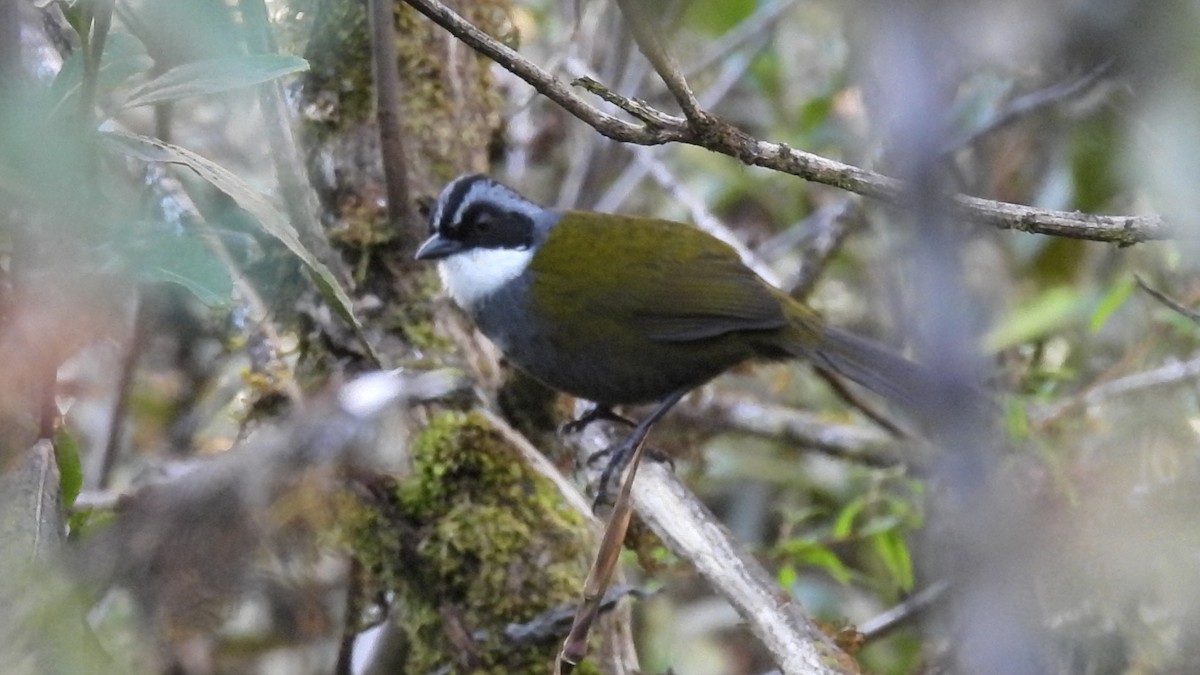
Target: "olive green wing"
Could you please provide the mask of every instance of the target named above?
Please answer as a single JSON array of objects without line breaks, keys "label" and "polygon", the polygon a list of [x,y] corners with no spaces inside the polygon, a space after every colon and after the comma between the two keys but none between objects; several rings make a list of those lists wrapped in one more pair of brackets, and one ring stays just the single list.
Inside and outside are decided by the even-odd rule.
[{"label": "olive green wing", "polygon": [[586,305],[578,308],[590,314],[613,317],[656,341],[691,341],[715,337],[729,332],[776,329],[788,323],[776,292],[742,263],[735,249],[690,225],[668,221],[569,211],[553,230],[534,262],[535,274],[571,274],[571,283],[588,289]]}]

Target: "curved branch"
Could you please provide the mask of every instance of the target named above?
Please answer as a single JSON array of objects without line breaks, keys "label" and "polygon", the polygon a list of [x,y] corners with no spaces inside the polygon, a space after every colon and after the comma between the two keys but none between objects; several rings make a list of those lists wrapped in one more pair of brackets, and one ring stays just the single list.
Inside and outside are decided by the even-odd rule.
[{"label": "curved branch", "polygon": [[[666,548],[693,567],[712,588],[732,605],[745,622],[747,628],[769,652],[783,675],[847,675],[860,672],[854,663],[801,607],[781,592],[775,580],[668,468],[659,462],[644,461],[638,469],[630,497],[635,511],[641,520],[663,543]],[[595,486],[600,476],[603,462],[590,461],[597,453],[615,446],[624,431],[611,424],[593,423],[578,434],[567,437],[566,441],[575,451],[579,466],[585,467],[588,483]]]},{"label": "curved branch", "polygon": [[[607,90],[602,98],[626,110],[637,110],[641,124],[625,121],[591,105],[560,80],[474,26],[437,0],[404,0],[477,51],[498,63],[604,136],[619,142],[649,145],[677,142],[693,145],[738,159],[745,164],[764,167],[894,204],[905,189],[902,182],[890,177],[777,143],[757,139],[707,112],[702,125],[650,109],[644,102],[630,100]],[[1003,229],[1128,245],[1167,238],[1175,235],[1159,215],[1102,215],[1042,209],[959,194],[950,199],[958,217]],[[598,87],[589,82],[589,90],[596,94]]]}]

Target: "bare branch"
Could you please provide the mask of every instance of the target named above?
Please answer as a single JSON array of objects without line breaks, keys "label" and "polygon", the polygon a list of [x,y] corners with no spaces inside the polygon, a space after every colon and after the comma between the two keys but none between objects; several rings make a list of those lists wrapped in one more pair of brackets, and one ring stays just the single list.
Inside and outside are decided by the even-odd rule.
[{"label": "bare branch", "polygon": [[789,248],[801,244],[801,261],[791,279],[782,286],[793,298],[804,299],[811,294],[827,264],[834,257],[850,234],[863,228],[865,224],[861,201],[846,196],[840,202],[818,209],[794,227],[778,236],[761,249],[760,253],[769,259],[773,257],[769,249]]},{"label": "bare branch", "polygon": [[798,0],[773,0],[762,4],[750,15],[706,48],[704,54],[687,68],[685,76],[690,77],[700,73],[718,63],[725,63],[730,55],[752,40],[767,39],[775,24],[788,9],[797,4]]},{"label": "bare branch", "polygon": [[514,74],[604,135],[615,140],[651,145],[682,139],[683,128],[651,128],[633,124],[594,108],[574,92],[569,86],[482,31],[437,0],[407,0],[410,5],[461,40]]},{"label": "bare branch", "polygon": [[[1032,415],[1035,428],[1043,429],[1055,422],[1069,411],[1085,404],[1097,404],[1113,398],[1160,387],[1173,386],[1195,379],[1200,379],[1200,354],[1189,360],[1181,362],[1176,361],[1157,368],[1101,382],[1081,391],[1065,401],[1046,408]],[[1109,371],[1117,371],[1116,366]]]},{"label": "bare branch", "polygon": [[694,127],[703,127],[710,123],[710,114],[703,109],[674,58],[665,49],[658,37],[660,31],[642,4],[633,0],[616,0],[623,16],[639,48],[649,61],[681,108],[690,123]]},{"label": "bare branch", "polygon": [[[770,652],[784,674],[818,674],[831,675],[857,672],[857,667],[796,603],[782,600],[777,584],[757,560],[732,537],[713,515],[678,479],[668,467],[658,462],[645,462],[641,467],[631,489],[634,510],[668,549],[693,566],[718,594],[726,598],[746,622],[749,629]],[[611,424],[594,423],[570,439],[583,466],[588,466],[588,458],[618,441],[626,430]]]},{"label": "bare branch", "polygon": [[897,451],[898,441],[881,430],[872,427],[846,424],[830,424],[817,416],[781,406],[735,398],[711,397],[694,404],[679,406],[675,412],[676,417],[686,420],[690,428],[715,429],[730,429],[803,446],[830,456],[871,466],[884,467],[900,464],[901,458]]},{"label": "bare branch", "polygon": [[858,672],[853,663],[794,602],[781,601],[778,585],[756,559],[741,546],[663,463],[650,462],[644,468],[632,491],[636,511],[669,549],[695,566],[698,572],[733,605],[752,631],[770,652],[784,674],[817,673],[829,674]]},{"label": "bare branch", "polygon": [[[746,164],[779,171],[890,203],[897,203],[905,190],[904,184],[896,179],[777,143],[757,139],[709,113],[702,128],[693,128],[683,121],[672,121],[666,114],[653,115],[637,104],[625,101],[622,106],[632,106],[659,123],[652,125],[631,123],[603,112],[587,103],[560,80],[476,28],[437,0],[405,0],[411,5],[473,48],[497,62],[602,134],[616,141],[648,145],[678,142],[694,145],[735,158]],[[951,197],[951,204],[957,217],[999,228],[1049,235],[1130,245],[1150,240],[1165,239],[1175,235],[1159,215],[1100,215],[1042,209],[959,194]]]},{"label": "bare branch", "polygon": [[864,640],[868,641],[882,637],[924,612],[941,599],[950,587],[946,581],[937,581],[906,599],[902,602],[877,616],[859,625],[857,629],[863,636]]},{"label": "bare branch", "polygon": [[404,145],[404,136],[400,120],[402,96],[397,58],[394,10],[392,0],[369,0],[372,59],[382,164],[384,171],[388,215],[391,226],[408,242],[419,235],[418,220],[415,216],[409,186],[409,176]]},{"label": "bare branch", "polygon": [[1093,388],[1085,394],[1083,400],[1087,403],[1097,403],[1110,398],[1144,391],[1149,389],[1180,384],[1193,379],[1200,378],[1200,355],[1187,361],[1175,362],[1147,371],[1112,380]]},{"label": "bare branch", "polygon": [[1187,307],[1172,298],[1148,285],[1139,275],[1134,275],[1137,285],[1150,295],[1170,309],[1178,313],[1196,324],[1200,325],[1200,313]]},{"label": "bare branch", "polygon": [[1106,75],[1112,71],[1113,61],[1109,60],[1081,77],[1064,82],[1060,82],[1018,97],[1010,102],[1002,111],[982,126],[948,142],[942,149],[942,153],[951,153],[961,148],[974,144],[984,137],[1015,122],[1023,117],[1086,93]]}]

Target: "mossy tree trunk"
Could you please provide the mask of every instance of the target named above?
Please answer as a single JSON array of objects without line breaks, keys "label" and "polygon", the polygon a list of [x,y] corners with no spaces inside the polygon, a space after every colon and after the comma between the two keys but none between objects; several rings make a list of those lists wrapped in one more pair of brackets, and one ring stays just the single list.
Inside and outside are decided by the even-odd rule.
[{"label": "mossy tree trunk", "polygon": [[[585,515],[568,506],[553,483],[532,469],[489,417],[475,413],[430,411],[428,427],[411,446],[412,473],[392,480],[346,512],[347,532],[362,569],[365,593],[391,592],[386,653],[377,655],[376,669],[396,672],[430,673],[447,666],[458,672],[547,672],[562,638],[556,634],[521,640],[506,636],[505,629],[544,619],[549,609],[577,601],[595,539]],[[368,18],[362,1],[320,2],[306,56],[312,64],[301,106],[305,112],[310,176],[321,197],[331,237],[351,262],[359,296],[380,298],[378,316],[368,317],[373,338],[389,363],[402,363],[418,348],[423,355],[442,354],[448,363],[467,363],[491,390],[499,370],[492,353],[448,303],[437,299],[438,287],[432,268],[412,263],[413,246],[427,233],[396,231],[387,224],[372,80]],[[402,118],[410,194],[428,199],[457,174],[488,170],[489,155],[502,145],[502,104],[487,62],[400,2],[395,4],[395,35],[402,94]],[[475,24],[494,34],[507,33],[509,3],[500,1],[456,3]]]}]

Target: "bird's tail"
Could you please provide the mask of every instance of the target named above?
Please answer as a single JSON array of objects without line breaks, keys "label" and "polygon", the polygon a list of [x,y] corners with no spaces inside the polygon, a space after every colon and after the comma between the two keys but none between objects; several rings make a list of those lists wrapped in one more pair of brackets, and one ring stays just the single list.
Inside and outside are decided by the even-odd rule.
[{"label": "bird's tail", "polygon": [[835,328],[823,327],[817,344],[801,344],[790,350],[796,356],[810,361],[813,365],[850,380],[884,397],[910,413],[923,417],[947,396],[947,390],[957,388],[954,384],[939,376],[938,371],[908,359],[883,345]]}]

